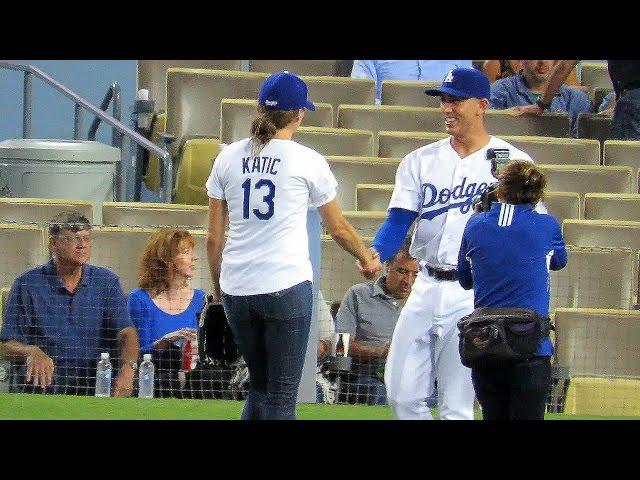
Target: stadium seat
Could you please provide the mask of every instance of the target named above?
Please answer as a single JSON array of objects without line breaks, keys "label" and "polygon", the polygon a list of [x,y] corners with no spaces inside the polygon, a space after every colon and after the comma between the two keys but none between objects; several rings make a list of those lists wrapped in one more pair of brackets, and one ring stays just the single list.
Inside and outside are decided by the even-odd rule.
[{"label": "stadium seat", "polygon": [[[257,100],[241,99],[223,99],[221,103],[221,123],[220,138],[221,142],[228,144],[250,136],[251,123],[257,116]],[[333,127],[333,110],[331,104],[321,103],[315,103],[316,111],[306,111],[304,117],[303,122],[303,126],[327,127]]]},{"label": "stadium seat", "polygon": [[640,194],[617,194],[595,193],[587,193],[584,198],[585,200],[584,218],[587,220],[617,220],[640,221]]},{"label": "stadium seat", "polygon": [[48,262],[48,252],[47,243],[45,239],[45,229],[43,226],[10,224],[2,223],[0,226],[0,251],[2,251],[2,260],[0,260],[0,287],[10,288],[16,277],[27,270]]},{"label": "stadium seat", "polygon": [[166,84],[167,70],[170,68],[191,68],[206,69],[229,70],[241,70],[241,60],[139,60],[137,66],[137,90],[142,89],[148,89],[150,97],[155,103],[155,111],[163,111],[166,107]]},{"label": "stadium seat", "polygon": [[581,85],[588,87],[590,91],[600,87],[612,89],[613,88],[606,63],[581,63],[580,68],[580,75]]},{"label": "stadium seat", "polygon": [[391,131],[384,131],[380,130],[378,134],[378,156],[384,158],[392,157],[401,158],[416,149],[444,138],[448,138],[448,134],[439,132],[413,132]]},{"label": "stadium seat", "polygon": [[561,164],[600,165],[600,144],[597,140],[587,139],[563,138],[536,136],[501,136],[501,138],[510,143],[519,149],[530,155],[534,161],[539,164]]},{"label": "stadium seat", "polygon": [[551,295],[550,308],[566,307],[581,308],[611,308],[630,309],[636,301],[638,269],[637,263],[638,255],[637,251],[629,249],[611,249],[580,247],[567,247],[568,253],[568,262],[565,268],[550,273],[550,291]]},{"label": "stadium seat", "polygon": [[0,223],[14,223],[27,224],[32,223],[42,227],[47,227],[51,219],[56,215],[64,211],[73,210],[86,217],[92,224],[94,220],[94,208],[91,202],[83,200],[59,199],[25,198],[0,198]]},{"label": "stadium seat", "polygon": [[611,129],[611,125],[612,121],[611,117],[594,113],[585,113],[583,112],[578,114],[577,123],[577,137],[584,139],[597,139],[601,144],[608,139]]},{"label": "stadium seat", "polygon": [[354,227],[359,234],[364,237],[374,237],[380,226],[385,220],[387,215],[386,211],[343,211],[344,216]]},{"label": "stadium seat", "polygon": [[361,130],[314,127],[300,127],[292,138],[299,143],[315,150],[325,156],[371,156],[373,153],[374,140],[372,132]]},{"label": "stadium seat", "polygon": [[640,379],[605,377],[574,377],[570,380],[565,401],[564,413],[584,416],[588,415],[599,416],[640,416]]},{"label": "stadium seat", "polygon": [[[356,259],[343,249],[328,235],[322,235],[321,240],[321,288],[325,299],[329,304],[335,301],[341,302],[347,290],[352,286],[366,281],[356,266]],[[363,238],[366,245],[370,244],[373,240],[373,237]]]},{"label": "stadium seat", "polygon": [[565,220],[562,225],[563,236],[567,245],[599,247],[624,248],[640,249],[640,222],[600,220]]},{"label": "stadium seat", "polygon": [[302,76],[301,78],[307,83],[308,89],[308,97],[314,102],[328,103],[332,105],[334,114],[334,125],[339,125],[336,121],[338,113],[338,106],[342,104],[353,104],[372,105],[375,103],[376,91],[376,85],[374,80],[370,79],[358,79],[347,77],[313,76]]},{"label": "stadium seat", "polygon": [[176,173],[176,177],[173,201],[180,204],[203,205],[208,205],[208,197],[206,192],[205,183],[209,176],[215,159],[224,146],[216,139],[191,139],[186,142],[183,148],[182,156]]},{"label": "stadium seat", "polygon": [[356,184],[356,211],[382,211],[386,212],[394,188],[394,184]]},{"label": "stadium seat", "polygon": [[544,196],[543,202],[547,208],[549,214],[553,215],[561,225],[564,219],[581,219],[581,203],[580,194],[573,192],[546,192]]},{"label": "stadium seat", "polygon": [[439,108],[440,104],[440,98],[436,96],[427,96],[424,91],[429,88],[435,88],[440,86],[442,82],[438,81],[416,81],[394,80],[382,80],[382,86],[381,103],[384,105],[395,105],[425,107]]},{"label": "stadium seat", "polygon": [[332,171],[338,182],[336,199],[338,203],[343,210],[356,210],[356,185],[360,183],[383,184],[387,184],[394,183],[397,168],[401,159],[393,158],[383,159],[375,157],[351,157],[329,156],[327,160]]},{"label": "stadium seat", "polygon": [[220,121],[221,101],[225,98],[241,98],[256,99],[260,88],[267,75],[262,73],[216,70],[170,68],[167,72],[167,109],[166,132],[176,137],[170,148],[171,153],[175,156],[181,149],[185,141],[190,138],[219,138],[220,132]]},{"label": "stadium seat", "polygon": [[[149,153],[149,159],[145,175],[143,175],[143,181],[148,189],[154,192],[158,192],[160,187],[160,180],[161,176],[158,157],[155,154]],[[159,139],[158,134],[166,132],[166,113],[161,113],[156,115],[151,134],[151,141],[156,144],[159,144]]]},{"label": "stadium seat", "polygon": [[[603,164],[607,166],[628,166],[635,170],[640,169],[640,141],[626,140],[605,140],[603,146]],[[638,192],[637,180],[634,180],[633,192]]]},{"label": "stadium seat", "polygon": [[555,309],[554,320],[556,331],[556,359],[559,364],[570,367],[570,377],[589,376],[640,377],[640,311],[631,310],[564,308]]},{"label": "stadium seat", "polygon": [[102,206],[103,218],[103,226],[132,226],[155,227],[194,228],[208,228],[208,207],[203,205],[170,204],[162,203],[120,202],[104,202]]},{"label": "stadium seat", "polygon": [[576,192],[581,194],[594,192],[601,193],[630,193],[632,189],[632,170],[628,167],[610,167],[591,165],[559,165],[539,164],[538,166],[545,174],[547,178],[546,190],[554,192]]},{"label": "stadium seat", "polygon": [[299,76],[339,76],[341,68],[341,60],[249,60],[249,71],[256,72],[272,73],[282,71],[289,71]]},{"label": "stadium seat", "polygon": [[485,124],[487,129],[492,135],[505,136],[509,135],[514,136],[541,136],[561,138],[570,136],[570,119],[568,113],[546,113],[539,116],[519,115],[515,115],[511,109],[505,110],[487,110],[485,116]]}]

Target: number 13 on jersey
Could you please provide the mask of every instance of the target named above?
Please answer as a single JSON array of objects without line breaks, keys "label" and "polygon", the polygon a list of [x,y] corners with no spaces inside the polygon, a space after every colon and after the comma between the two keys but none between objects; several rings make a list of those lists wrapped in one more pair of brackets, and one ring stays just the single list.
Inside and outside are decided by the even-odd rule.
[{"label": "number 13 on jersey", "polygon": [[[266,204],[267,212],[261,212],[262,207],[253,209],[252,212],[259,220],[268,220],[274,215],[274,199],[276,191],[276,188],[274,184],[271,180],[262,178],[258,180],[254,185],[253,189],[262,191],[257,193],[258,195],[263,194],[262,202]],[[252,179],[248,178],[243,182],[242,187],[244,191],[243,198],[243,219],[249,219],[250,215],[250,209],[251,183]],[[266,193],[265,195],[263,187],[266,187]]]}]

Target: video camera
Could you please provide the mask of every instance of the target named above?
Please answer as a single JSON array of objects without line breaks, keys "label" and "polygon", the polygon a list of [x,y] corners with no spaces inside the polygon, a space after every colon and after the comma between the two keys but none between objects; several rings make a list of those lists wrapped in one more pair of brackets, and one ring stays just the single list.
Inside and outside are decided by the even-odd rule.
[{"label": "video camera", "polygon": [[[491,162],[491,173],[496,179],[499,178],[500,170],[510,161],[510,153],[509,149],[489,148],[486,153],[486,160]],[[483,193],[473,199],[472,206],[473,210],[479,212],[486,212],[490,210],[492,202],[498,202],[497,193],[498,182],[492,182]]]}]

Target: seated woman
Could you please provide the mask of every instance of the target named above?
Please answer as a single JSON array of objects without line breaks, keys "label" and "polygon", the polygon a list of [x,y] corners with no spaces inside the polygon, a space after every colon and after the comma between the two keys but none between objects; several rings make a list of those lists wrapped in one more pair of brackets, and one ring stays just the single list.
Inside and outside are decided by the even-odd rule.
[{"label": "seated woman", "polygon": [[[186,342],[191,342],[192,354],[197,355],[196,345],[198,321],[197,316],[204,303],[205,291],[198,289],[194,289],[189,286],[189,280],[194,276],[197,257],[194,252],[195,241],[187,230],[164,229],[153,234],[149,239],[141,260],[139,279],[139,288],[131,292],[129,300],[129,307],[131,318],[138,331],[140,342],[141,354],[151,353],[156,370],[156,381],[155,396],[161,397],[170,396],[180,397],[185,378],[179,378],[183,369],[182,360],[183,350]],[[190,364],[184,370],[191,370]]]},{"label": "seated woman", "polygon": [[[567,254],[560,226],[553,216],[536,212],[535,206],[543,196],[546,183],[545,175],[532,163],[525,161],[511,161],[501,169],[497,191],[498,202],[492,203],[489,211],[472,216],[465,227],[458,258],[458,280],[464,289],[474,289],[474,307],[514,307],[532,310],[543,318],[549,317],[549,270],[560,270],[567,264]],[[544,419],[545,404],[551,385],[551,373],[550,358],[553,353],[553,344],[546,334],[539,342],[537,351],[517,363],[491,368],[472,368],[472,381],[485,420],[507,420]]]}]

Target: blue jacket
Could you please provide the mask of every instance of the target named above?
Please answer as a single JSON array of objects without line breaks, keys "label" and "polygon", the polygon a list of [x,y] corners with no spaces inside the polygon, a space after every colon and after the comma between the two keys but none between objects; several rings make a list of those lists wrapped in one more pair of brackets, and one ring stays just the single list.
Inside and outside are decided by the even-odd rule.
[{"label": "blue jacket", "polygon": [[[536,212],[531,204],[514,205],[494,202],[490,211],[472,216],[465,227],[458,257],[458,276],[461,286],[466,289],[474,289],[474,307],[516,307],[533,309],[541,315],[547,317],[549,313],[549,270],[559,270],[567,264],[567,254],[560,226],[553,216]],[[541,343],[537,355],[550,355],[554,352],[550,339],[546,338]]]}]

